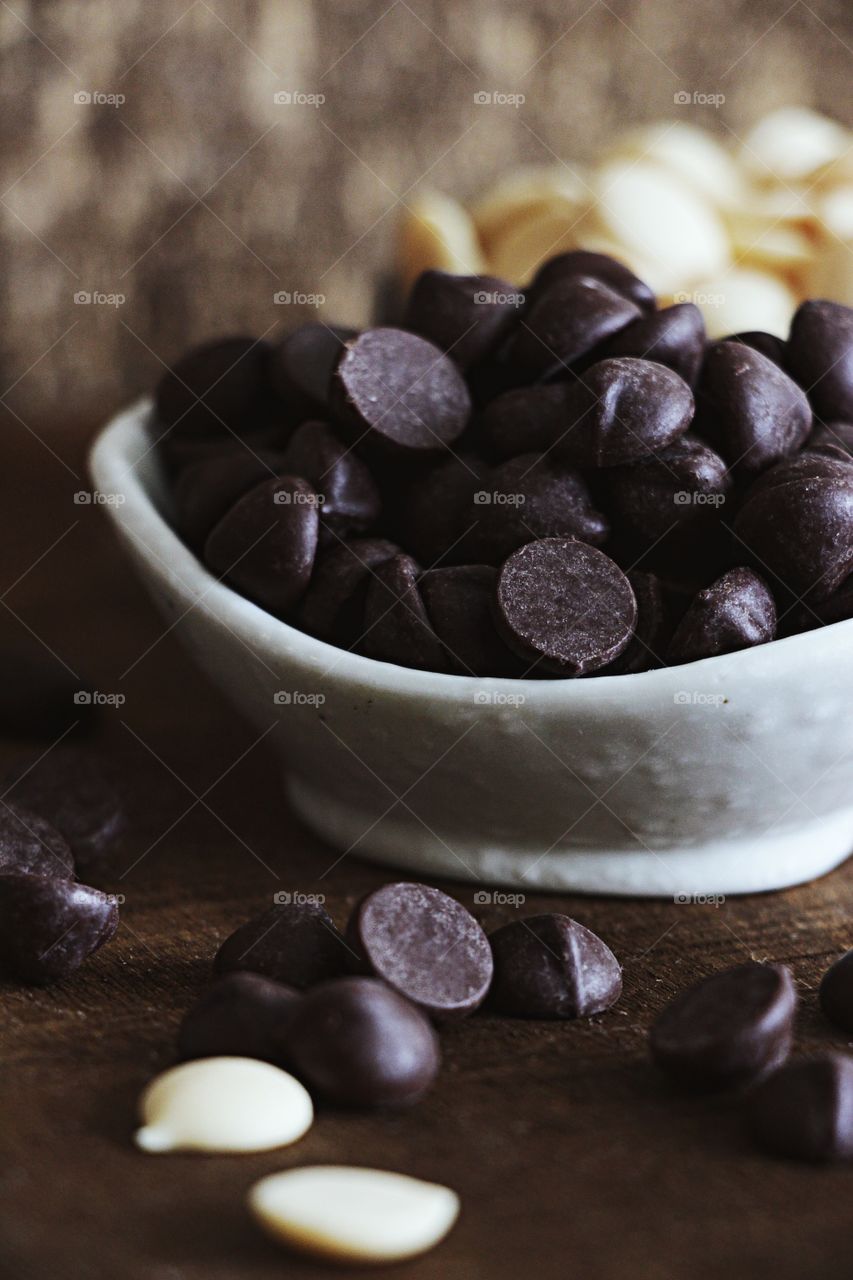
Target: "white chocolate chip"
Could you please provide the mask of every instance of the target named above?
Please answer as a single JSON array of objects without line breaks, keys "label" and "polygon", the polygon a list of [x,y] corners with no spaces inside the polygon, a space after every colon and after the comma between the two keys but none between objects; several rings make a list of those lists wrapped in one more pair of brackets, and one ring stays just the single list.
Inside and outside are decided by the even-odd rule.
[{"label": "white chocolate chip", "polygon": [[399,253],[401,276],[407,286],[425,270],[434,268],[457,274],[468,275],[482,273],[486,268],[474,224],[464,207],[454,199],[436,192],[428,192],[410,201],[401,223]]},{"label": "white chocolate chip", "polygon": [[657,162],[689,184],[694,190],[717,206],[728,206],[743,199],[745,182],[733,157],[710,132],[697,126],[677,121],[663,121],[658,123],[630,129],[618,137],[615,143],[605,151],[603,159],[643,159]]},{"label": "white chocolate chip", "polygon": [[850,135],[846,129],[833,120],[805,108],[787,107],[773,112],[758,122],[746,136],[741,151],[741,159],[746,169],[762,182],[775,181],[788,182],[806,178],[816,170],[843,155],[851,145]]},{"label": "white chocolate chip", "polygon": [[338,1166],[313,1166],[289,1170],[263,1178],[251,1188],[248,1198],[249,1208],[263,1228],[277,1241],[301,1252],[334,1261],[352,1264],[391,1262],[406,1259],[432,1248],[447,1234],[459,1214],[458,1196],[448,1188],[404,1175],[369,1168]]},{"label": "white chocolate chip", "polygon": [[659,165],[644,161],[632,163],[613,161],[602,166],[595,175],[597,198],[584,232],[602,232],[631,253],[636,254],[656,265],[658,286],[661,291],[673,290],[722,271],[730,260],[729,242],[718,213],[680,179]]},{"label": "white chocolate chip", "polygon": [[780,337],[787,337],[796,301],[795,295],[786,283],[776,275],[754,269],[733,268],[719,276],[703,282],[688,296],[702,311],[709,337],[716,338],[743,331],[762,330]]},{"label": "white chocolate chip", "polygon": [[305,1134],[314,1119],[310,1095],[296,1079],[276,1066],[253,1059],[236,1057],[215,1057],[184,1063],[159,1075],[144,1089],[139,1105],[143,1126],[135,1134],[135,1143],[146,1152],[157,1153],[178,1150],[193,1150],[232,1152],[265,1150],[293,1143]]}]

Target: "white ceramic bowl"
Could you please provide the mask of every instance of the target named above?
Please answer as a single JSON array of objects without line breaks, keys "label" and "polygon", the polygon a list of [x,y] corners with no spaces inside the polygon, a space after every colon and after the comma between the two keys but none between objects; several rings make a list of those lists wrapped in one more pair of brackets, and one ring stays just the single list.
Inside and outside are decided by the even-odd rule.
[{"label": "white ceramic bowl", "polygon": [[90,461],[96,488],[124,499],[107,507],[151,591],[202,667],[260,731],[280,720],[286,794],[303,821],[335,846],[407,871],[524,888],[687,898],[779,888],[823,874],[845,859],[853,846],[853,620],[732,655],[647,673],[576,681],[520,681],[459,677],[408,670],[335,649],[271,617],[211,576],[162,518],[169,502],[147,430],[151,405],[142,402],[118,416],[98,439]]}]

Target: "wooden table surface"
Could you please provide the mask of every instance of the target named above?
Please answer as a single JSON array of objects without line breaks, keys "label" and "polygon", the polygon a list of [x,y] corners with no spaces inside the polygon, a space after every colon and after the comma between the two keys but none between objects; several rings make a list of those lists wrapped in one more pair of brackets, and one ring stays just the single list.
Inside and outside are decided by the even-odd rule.
[{"label": "wooden table surface", "polygon": [[[261,1174],[314,1161],[368,1164],[444,1181],[462,1195],[460,1222],[439,1250],[390,1272],[430,1280],[514,1280],[534,1274],[553,1280],[781,1280],[850,1275],[852,1168],[817,1169],[765,1159],[743,1134],[736,1100],[674,1096],[646,1060],[646,1027],[673,993],[706,973],[750,957],[790,963],[802,997],[798,1042],[803,1049],[842,1044],[816,1010],[815,988],[830,958],[852,943],[853,863],[817,883],[780,894],[730,900],[720,907],[531,895],[525,910],[563,909],[602,934],[624,964],[625,994],[615,1010],[587,1022],[555,1024],[475,1017],[443,1035],[444,1067],[434,1092],[410,1113],[383,1115],[322,1111],[309,1135],[293,1149],[248,1156],[144,1156],[130,1144],[136,1096],[153,1073],[173,1062],[174,1031],[182,1012],[205,986],[217,942],[282,889],[322,893],[340,925],[357,896],[389,875],[348,856],[341,862],[286,811],[270,741],[260,744],[186,659],[173,632],[168,635],[125,564],[101,510],[71,501],[85,485],[83,431],[49,439],[50,451],[14,420],[4,426],[7,445],[0,580],[3,628],[24,625],[103,692],[124,694],[126,703],[105,713],[95,741],[115,758],[130,791],[133,820],[114,888],[125,896],[118,938],[72,979],[47,990],[2,986],[0,1118],[0,1272],[26,1280],[240,1280],[334,1274],[281,1252],[258,1233],[243,1207],[246,1190]],[[486,907],[481,914],[488,928],[510,919],[512,908]],[[6,742],[0,764],[11,769],[22,748]]]}]

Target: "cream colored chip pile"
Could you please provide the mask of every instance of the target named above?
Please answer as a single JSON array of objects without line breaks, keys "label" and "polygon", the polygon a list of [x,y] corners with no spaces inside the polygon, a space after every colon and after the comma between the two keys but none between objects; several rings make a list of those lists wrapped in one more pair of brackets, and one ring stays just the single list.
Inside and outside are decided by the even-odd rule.
[{"label": "cream colored chip pile", "polygon": [[137,1146],[152,1154],[186,1149],[214,1152],[247,1152],[265,1150],[293,1143],[305,1134],[313,1122],[313,1107],[309,1093],[294,1077],[273,1065],[253,1059],[237,1057],[215,1057],[184,1063],[157,1076],[144,1090],[139,1105],[143,1126],[134,1135]]},{"label": "cream colored chip pile", "polygon": [[449,1188],[405,1175],[370,1168],[343,1166],[311,1166],[293,1169],[265,1177],[252,1187],[247,1198],[251,1212],[271,1237],[297,1251],[341,1263],[357,1264],[397,1262],[427,1251],[446,1236],[459,1214],[459,1199]]},{"label": "cream colored chip pile", "polygon": [[672,120],[630,129],[615,139],[590,169],[572,163],[525,167],[504,176],[467,209],[450,197],[428,192],[409,206],[401,230],[401,274],[407,284],[429,266],[464,274],[489,272],[517,285],[526,283],[545,259],[574,248],[592,249],[620,258],[657,292],[662,304],[692,300],[702,310],[711,337],[758,328],[786,337],[792,312],[805,297],[822,296],[853,305],[853,134],[835,121],[799,106],[777,110],[757,123],[741,141],[730,141],[682,120]]}]

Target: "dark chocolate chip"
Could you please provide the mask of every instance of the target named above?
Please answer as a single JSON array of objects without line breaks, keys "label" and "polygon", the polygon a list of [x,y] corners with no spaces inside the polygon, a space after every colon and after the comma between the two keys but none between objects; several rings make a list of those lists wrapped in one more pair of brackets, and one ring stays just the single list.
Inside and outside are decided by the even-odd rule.
[{"label": "dark chocolate chip", "polygon": [[571,424],[570,411],[570,387],[564,383],[547,383],[513,389],[493,399],[484,410],[477,424],[477,432],[485,450],[499,459],[507,459],[522,454],[534,452],[546,452],[558,443]]},{"label": "dark chocolate chip", "polygon": [[494,625],[492,604],[496,586],[497,569],[486,565],[465,565],[430,570],[421,577],[419,587],[429,619],[444,648],[451,669],[465,675],[510,677],[523,673],[523,662],[504,645]]},{"label": "dark chocolate chip", "polygon": [[240,498],[213,528],[205,544],[204,559],[211,569],[248,597],[277,615],[284,615],[302,596],[310,580],[317,548],[319,524],[317,495],[307,481],[294,476],[282,475],[262,482]]},{"label": "dark chocolate chip", "polygon": [[812,417],[808,399],[799,386],[772,361],[754,349],[740,342],[722,341],[708,348],[696,388],[696,431],[714,445],[737,475],[753,476],[798,451],[811,431]]},{"label": "dark chocolate chip", "polygon": [[831,452],[837,450],[846,455],[853,456],[853,422],[843,421],[832,421],[825,424],[817,424],[805,446],[808,450],[827,449]]},{"label": "dark chocolate chip", "polygon": [[847,1032],[853,1033],[853,949],[837,960],[824,975],[819,988],[819,997],[821,1008],[828,1019],[838,1027]]},{"label": "dark chocolate chip", "polygon": [[719,519],[732,486],[731,478],[723,459],[708,446],[688,434],[658,453],[638,460],[629,466],[614,467],[603,474],[609,507],[614,517],[643,538],[653,543],[675,528],[681,530],[694,529]]},{"label": "dark chocolate chip", "polygon": [[433,567],[446,558],[451,561],[461,554],[466,531],[473,522],[469,508],[474,494],[480,487],[485,465],[480,459],[466,453],[445,458],[409,486],[401,519],[401,538],[410,552],[425,565]]},{"label": "dark chocolate chip", "polygon": [[516,1017],[566,1019],[591,1016],[607,1009],[618,1000],[622,990],[621,967],[612,952],[597,935],[565,915],[550,913],[513,921],[489,936],[496,969],[488,1003],[496,1012]]},{"label": "dark chocolate chip", "polygon": [[836,591],[825,599],[801,605],[792,610],[785,620],[788,633],[793,634],[848,620],[853,616],[853,576],[846,579]]},{"label": "dark chocolate chip", "polygon": [[420,275],[413,286],[402,326],[428,340],[451,357],[460,368],[464,369],[486,357],[500,341],[517,315],[521,295],[509,282],[493,276],[459,276],[436,270],[428,270]]},{"label": "dark chocolate chip", "polygon": [[789,1062],[763,1082],[748,1101],[748,1121],[755,1140],[769,1154],[817,1163],[822,1163],[853,1158],[853,1056],[829,1052]]},{"label": "dark chocolate chip", "polygon": [[403,1107],[417,1101],[432,1085],[438,1073],[440,1058],[438,1039],[427,1017],[417,1007],[382,982],[369,977],[353,976],[320,985],[302,998],[282,1038],[282,1057],[313,1091],[333,1104],[360,1107]]},{"label": "dark chocolate chip", "polygon": [[226,458],[234,458],[242,451],[258,454],[265,453],[275,455],[282,449],[289,435],[290,428],[279,423],[259,430],[247,430],[238,437],[230,432],[217,435],[181,436],[177,432],[160,435],[156,442],[158,453],[171,477],[177,482],[185,471],[201,463]]},{"label": "dark chocolate chip", "polygon": [[332,378],[332,406],[336,419],[351,441],[393,456],[415,458],[445,449],[460,436],[468,422],[471,404],[465,381],[453,361],[427,340],[394,327],[369,330],[348,342]]},{"label": "dark chocolate chip", "polygon": [[712,975],[680,994],[660,1014],[650,1030],[650,1051],[659,1068],[682,1084],[704,1089],[730,1087],[750,1083],[776,1068],[787,1056],[791,1047],[796,994],[789,970],[785,966],[751,962]]},{"label": "dark chocolate chip", "polygon": [[70,847],[77,873],[97,883],[114,877],[123,850],[122,843],[128,820],[124,799],[108,761],[95,754],[58,748],[10,783],[8,794],[18,803],[47,820],[64,838]]},{"label": "dark chocolate chip", "polygon": [[269,401],[265,370],[270,348],[266,342],[249,337],[233,337],[215,341],[193,349],[168,370],[161,380],[156,393],[156,414],[174,435],[242,434],[257,427],[267,411]]},{"label": "dark chocolate chip", "polygon": [[221,944],[214,961],[214,971],[219,974],[240,971],[255,973],[299,989],[303,989],[341,974],[346,968],[347,948],[330,915],[319,902],[290,902],[277,904],[238,928]]},{"label": "dark chocolate chip", "polygon": [[667,662],[674,665],[732,652],[769,642],[775,637],[777,618],[774,599],[766,583],[752,569],[736,568],[726,573],[711,585],[697,594],[674,633],[667,654]]},{"label": "dark chocolate chip", "polygon": [[752,348],[782,368],[786,366],[786,344],[784,340],[772,334],[762,331],[745,331],[745,332],[729,335],[723,340],[733,342],[739,342]]},{"label": "dark chocolate chip", "polygon": [[632,569],[626,575],[634,593],[637,604],[637,620],[634,634],[625,650],[611,663],[591,674],[598,676],[624,674],[634,674],[653,669],[664,665],[664,657],[672,632],[672,625],[666,592],[659,578],[652,574]]},{"label": "dark chocolate chip", "polygon": [[380,539],[355,539],[348,542],[336,543],[319,550],[310,584],[299,606],[297,621],[306,631],[331,644],[347,649],[355,647],[365,631],[364,613],[366,597],[373,570],[400,553],[400,548],[393,543]]},{"label": "dark chocolate chip", "polygon": [[33,985],[46,985],[69,976],[96,950],[111,939],[118,925],[118,909],[113,898],[96,889],[62,878],[7,873],[0,876],[0,969],[9,976]]},{"label": "dark chocolate chip", "polygon": [[642,314],[639,308],[622,294],[594,277],[572,275],[555,283],[532,301],[515,334],[508,355],[509,360],[532,379],[561,374],[571,365]]},{"label": "dark chocolate chip", "polygon": [[680,303],[635,320],[606,341],[592,353],[594,360],[626,356],[646,359],[669,367],[692,386],[696,379],[704,357],[706,335],[704,319],[697,306],[691,303]]},{"label": "dark chocolate chip", "polygon": [[822,601],[833,594],[853,569],[853,464],[814,452],[780,464],[764,475],[748,492],[733,527],[736,535],[750,552],[758,568],[799,596]]},{"label": "dark chocolate chip", "polygon": [[317,322],[303,326],[288,336],[270,352],[267,367],[269,382],[274,392],[282,401],[288,419],[294,426],[309,418],[323,417],[328,413],[332,373],[343,352],[344,344],[356,335],[356,330]]},{"label": "dark chocolate chip", "polygon": [[378,660],[423,670],[442,671],[446,669],[443,648],[429,621],[420,593],[418,583],[419,567],[410,556],[399,554],[377,566],[368,585],[364,613],[364,630],[361,647],[366,655]]},{"label": "dark chocolate chip", "polygon": [[178,1032],[178,1050],[183,1059],[224,1056],[248,1057],[271,1061],[276,1060],[279,1052],[279,1038],[284,1034],[300,997],[296,989],[258,974],[249,972],[233,972],[219,979],[206,991],[184,1017]]},{"label": "dark chocolate chip", "polygon": [[550,258],[537,272],[527,291],[530,298],[537,298],[548,291],[558,282],[580,276],[592,277],[603,282],[616,292],[628,298],[643,310],[653,311],[656,304],[654,292],[628,268],[617,260],[607,255],[587,250],[573,250]]},{"label": "dark chocolate chip", "polygon": [[530,543],[513,553],[501,568],[498,576],[496,621],[501,634],[512,649],[544,672],[567,676],[583,675],[609,664],[629,645],[637,619],[637,603],[627,577],[611,559],[596,549],[574,540],[553,538]]},{"label": "dark chocolate chip", "polygon": [[326,530],[339,539],[366,531],[378,519],[380,512],[380,497],[378,488],[365,462],[339,440],[327,424],[314,420],[303,423],[294,433],[284,452],[282,470],[302,477],[310,483],[320,498],[321,533]]},{"label": "dark chocolate chip", "polygon": [[801,304],[793,318],[787,348],[787,365],[792,375],[808,395],[817,415],[824,421],[853,419],[853,309],[832,301],[812,300]]},{"label": "dark chocolate chip", "polygon": [[493,960],[486,935],[470,912],[450,896],[430,886],[408,882],[390,883],[366,896],[355,909],[346,935],[362,966],[438,1020],[457,1019],[473,1012],[485,999],[493,973]]},{"label": "dark chocolate chip", "polygon": [[693,394],[685,381],[672,370],[651,361],[627,357],[599,361],[586,371],[582,381],[571,385],[567,424],[555,452],[577,466],[608,467],[630,462],[666,448],[687,431],[694,414]]},{"label": "dark chocolate chip", "polygon": [[585,481],[577,471],[555,458],[526,453],[504,462],[484,474],[467,516],[463,516],[463,524],[468,528],[462,543],[467,558],[477,562],[499,565],[518,547],[534,540],[551,537],[573,537],[593,545],[603,544],[609,533],[608,521],[595,507]]},{"label": "dark chocolate chip", "polygon": [[240,447],[214,454],[185,467],[178,476],[175,486],[176,528],[189,546],[200,551],[213,527],[243,495],[267,478],[273,478],[287,470],[282,461],[282,454],[266,450],[259,453]]},{"label": "dark chocolate chip", "polygon": [[47,820],[25,808],[4,802],[0,805],[0,876],[9,872],[61,878],[73,878],[75,872],[74,859],[67,841]]}]

